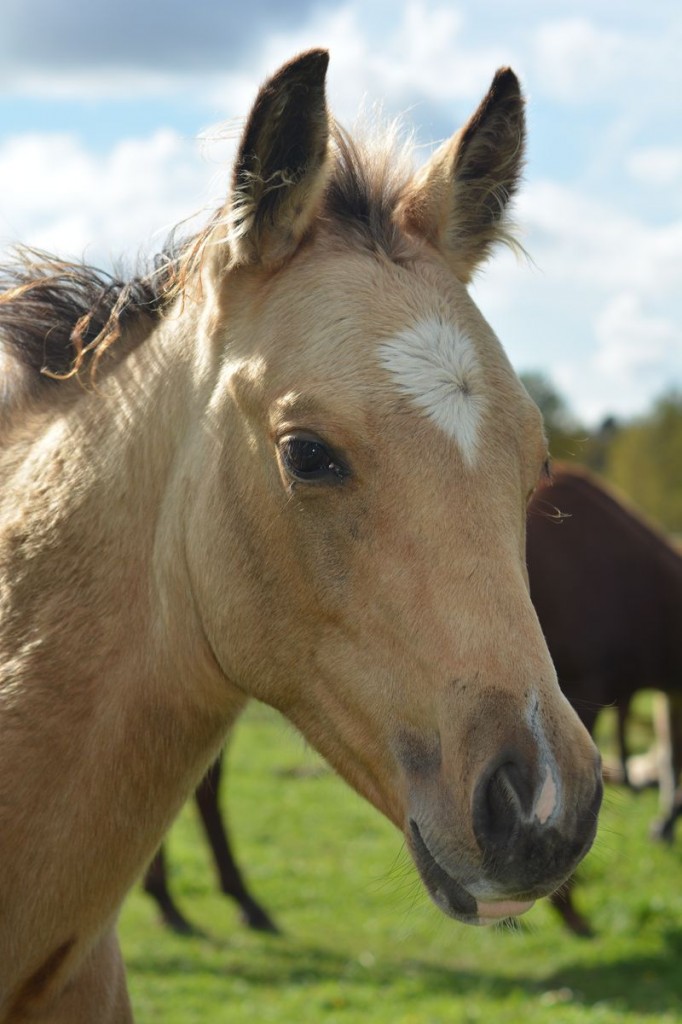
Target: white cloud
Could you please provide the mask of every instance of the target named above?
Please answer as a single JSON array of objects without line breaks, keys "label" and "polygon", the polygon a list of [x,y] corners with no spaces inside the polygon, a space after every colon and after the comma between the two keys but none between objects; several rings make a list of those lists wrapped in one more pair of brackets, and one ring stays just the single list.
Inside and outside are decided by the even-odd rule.
[{"label": "white cloud", "polygon": [[539,73],[538,78],[546,92],[562,100],[572,100],[592,97],[611,84],[623,59],[626,41],[620,32],[612,30],[600,30],[586,18],[571,18],[543,24],[535,33],[534,47]]},{"label": "white cloud", "polygon": [[[246,76],[243,72],[214,80],[209,87],[214,104],[230,97],[231,113],[245,113],[252,98],[254,80],[262,79],[298,51],[315,46],[330,47],[329,91],[331,108],[342,123],[351,123],[366,99],[381,100],[389,114],[402,113],[407,107],[426,102],[452,105],[452,130],[457,130],[457,106],[467,117],[482,98],[498,65],[515,62],[511,46],[499,42],[473,46],[467,41],[464,18],[453,6],[430,0],[413,0],[395,7],[391,21],[373,16],[371,7],[356,0],[332,8],[318,8],[305,27],[292,31],[276,31],[265,39]],[[235,109],[235,97],[239,98],[242,107]]]},{"label": "white cloud", "polygon": [[114,99],[154,98],[159,99],[185,91],[196,92],[196,80],[188,85],[186,78],[172,72],[118,68],[82,68],[73,67],[57,70],[19,69],[13,73],[11,79],[2,82],[3,93],[36,99],[82,100],[85,95],[91,101]]},{"label": "white cloud", "polygon": [[625,381],[642,381],[641,375],[653,373],[659,377],[663,364],[677,365],[678,371],[682,372],[682,326],[664,317],[653,315],[647,312],[640,296],[628,291],[615,295],[606,305],[596,319],[595,330],[598,346],[593,359],[594,366],[599,370]]},{"label": "white cloud", "polygon": [[536,84],[545,94],[561,101],[594,104],[615,103],[622,107],[631,102],[650,111],[657,107],[677,111],[678,96],[670,83],[679,78],[679,52],[682,41],[682,19],[669,17],[663,31],[652,18],[627,29],[620,26],[616,18],[606,27],[596,15],[593,19],[585,16],[556,19],[543,23],[533,32],[531,51],[537,73]]},{"label": "white cloud", "polygon": [[[215,172],[199,154],[197,143],[168,130],[160,130],[145,139],[123,139],[106,154],[93,154],[75,136],[48,134],[11,137],[0,144],[0,193],[3,199],[0,233],[4,242],[17,241],[73,257],[80,257],[107,262],[122,254],[134,257],[140,249],[155,251],[160,249],[170,228],[209,201],[207,182]],[[228,178],[223,168],[221,178]]]},{"label": "white cloud", "polygon": [[641,411],[664,389],[682,384],[682,219],[665,224],[651,223],[588,195],[578,188],[549,181],[531,182],[520,199],[518,216],[526,231],[523,240],[534,261],[535,269],[519,268],[510,259],[494,260],[476,289],[477,298],[508,346],[513,361],[522,369],[545,368],[564,391],[573,410],[591,424],[611,411],[621,415]]},{"label": "white cloud", "polygon": [[533,256],[544,267],[551,266],[552,273],[560,276],[567,286],[579,286],[586,289],[615,290],[630,288],[653,297],[677,296],[682,275],[682,219],[663,224],[652,224],[607,203],[594,199],[577,188],[548,181],[540,181],[530,184],[519,200],[519,216],[529,233]]},{"label": "white cloud", "polygon": [[682,188],[682,146],[672,146],[668,145],[643,148],[632,153],[627,162],[627,169],[632,178],[653,188]]},{"label": "white cloud", "polygon": [[554,366],[554,376],[558,385],[568,393],[579,396],[578,409],[587,422],[595,422],[607,412],[626,417],[646,410],[654,398],[672,387],[682,387],[682,326],[677,322],[646,307],[640,296],[624,290],[608,298],[594,318],[595,343],[584,360],[561,360]]},{"label": "white cloud", "polygon": [[538,80],[546,92],[562,100],[593,99],[611,86],[619,76],[628,47],[628,39],[621,33],[612,29],[600,29],[586,18],[569,18],[542,25],[535,34],[534,47],[539,74]]},{"label": "white cloud", "polygon": [[498,66],[514,62],[510,46],[497,43],[473,47],[466,41],[464,16],[450,5],[431,4],[421,0],[413,0],[404,7],[401,20],[376,51],[375,62],[381,86],[391,94],[407,99],[411,96],[421,95],[431,100],[443,101],[467,99],[475,103],[480,99]]},{"label": "white cloud", "polygon": [[[336,114],[346,121],[353,118],[364,95],[385,100],[388,107],[402,108],[416,100],[478,100],[499,65],[513,63],[513,54],[506,40],[473,45],[466,37],[467,26],[461,7],[435,0],[412,0],[395,6],[387,20],[386,11],[375,10],[358,0],[339,4],[298,5],[311,8],[307,21],[295,19],[280,19],[268,25],[268,32],[258,27],[259,43],[251,46],[247,63],[239,52],[231,54],[228,38],[222,50],[210,39],[206,62],[159,59],[156,47],[146,63],[136,54],[105,46],[106,60],[78,60],[75,53],[69,61],[6,61],[0,80],[6,93],[36,97],[105,99],[138,97],[165,98],[179,94],[198,103],[209,102],[226,111],[226,116],[244,115],[248,109],[256,83],[303,49],[325,46],[331,49],[330,87]],[[182,41],[175,40],[169,54],[181,53]]]}]

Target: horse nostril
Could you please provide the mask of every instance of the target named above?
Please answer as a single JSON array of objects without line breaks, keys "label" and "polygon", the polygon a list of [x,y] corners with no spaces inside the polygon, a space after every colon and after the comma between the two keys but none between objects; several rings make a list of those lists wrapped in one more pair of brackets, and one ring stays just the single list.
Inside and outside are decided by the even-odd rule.
[{"label": "horse nostril", "polygon": [[535,790],[530,769],[517,759],[508,759],[485,773],[477,785],[473,808],[473,825],[476,838],[482,850],[507,843],[514,835],[521,824],[531,820]]},{"label": "horse nostril", "polygon": [[508,751],[489,765],[480,776],[474,790],[472,804],[472,822],[475,839],[483,856],[487,879],[503,886],[505,892],[543,894],[562,882],[589,848],[594,838],[601,792],[600,779],[589,771],[571,775],[570,801],[566,799],[561,780],[556,777],[549,763],[537,765],[534,759],[527,760],[515,751]]}]

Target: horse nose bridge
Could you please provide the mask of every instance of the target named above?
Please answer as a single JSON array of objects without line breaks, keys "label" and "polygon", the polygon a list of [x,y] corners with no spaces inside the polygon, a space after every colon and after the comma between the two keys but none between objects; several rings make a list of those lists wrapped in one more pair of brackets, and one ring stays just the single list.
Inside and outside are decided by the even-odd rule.
[{"label": "horse nose bridge", "polygon": [[507,679],[481,686],[481,679],[454,679],[444,693],[439,715],[445,773],[465,779],[471,808],[482,805],[491,797],[496,811],[503,807],[513,808],[519,820],[535,820],[541,825],[562,815],[564,806],[579,798],[584,789],[590,789],[596,754],[591,738],[553,679],[528,682],[523,675],[507,670]]},{"label": "horse nose bridge", "polygon": [[[491,569],[477,585],[475,574],[470,577],[472,592],[475,598],[471,607],[484,610],[484,628],[472,632],[488,661],[491,669],[495,669],[498,684],[504,687],[515,686],[523,680],[524,684],[541,685],[543,679],[555,685],[556,674],[545,637],[526,582],[523,564],[509,559],[504,567],[499,564],[496,576]],[[490,671],[490,678],[496,678]]]}]

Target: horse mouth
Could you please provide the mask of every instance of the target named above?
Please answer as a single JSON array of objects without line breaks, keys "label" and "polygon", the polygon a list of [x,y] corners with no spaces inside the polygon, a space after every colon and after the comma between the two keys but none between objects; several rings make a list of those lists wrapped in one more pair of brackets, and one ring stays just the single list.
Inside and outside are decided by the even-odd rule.
[{"label": "horse mouth", "polygon": [[414,819],[410,819],[409,824],[413,857],[423,881],[432,899],[443,912],[463,923],[471,925],[484,925],[493,924],[524,913],[533,906],[535,900],[506,900],[489,902],[479,901],[460,883],[453,878],[436,860],[423,838],[418,825]]}]

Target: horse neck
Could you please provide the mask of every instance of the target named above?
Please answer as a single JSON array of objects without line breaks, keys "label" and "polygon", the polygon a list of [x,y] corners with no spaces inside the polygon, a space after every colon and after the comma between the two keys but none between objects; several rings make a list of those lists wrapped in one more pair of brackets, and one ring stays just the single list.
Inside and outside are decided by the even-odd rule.
[{"label": "horse neck", "polygon": [[[98,821],[102,841],[122,850],[119,867],[108,857],[124,889],[154,850],[166,826],[215,753],[242,700],[220,672],[193,608],[183,553],[181,479],[184,448],[193,421],[201,417],[202,396],[177,323],[166,322],[107,377],[99,392],[88,393],[45,421],[31,445],[3,455],[6,484],[0,497],[0,719],[4,739],[0,755],[0,806],[15,806],[32,820],[31,856],[40,857],[36,834],[59,820],[59,834],[92,853],[92,822]],[[131,824],[137,821],[136,841],[131,843]]]}]

